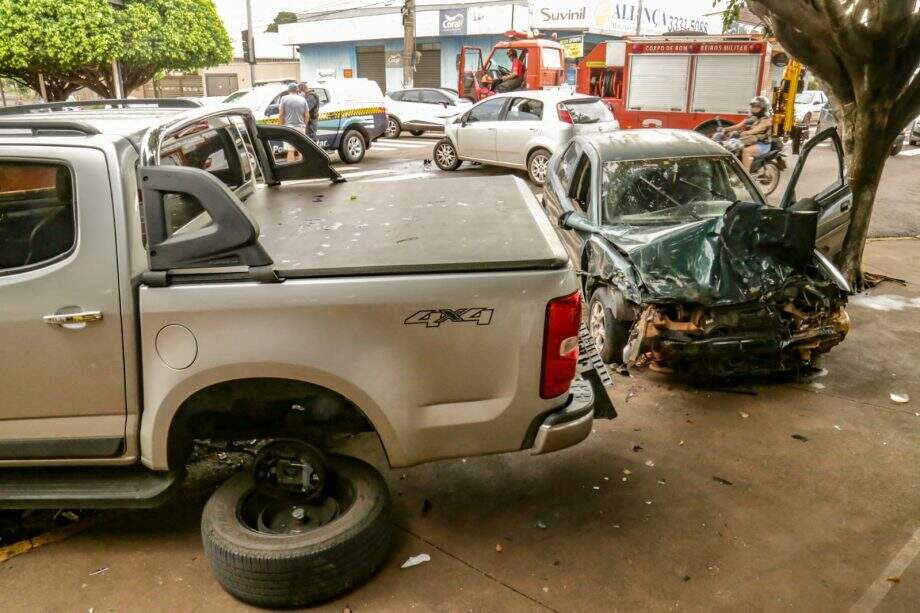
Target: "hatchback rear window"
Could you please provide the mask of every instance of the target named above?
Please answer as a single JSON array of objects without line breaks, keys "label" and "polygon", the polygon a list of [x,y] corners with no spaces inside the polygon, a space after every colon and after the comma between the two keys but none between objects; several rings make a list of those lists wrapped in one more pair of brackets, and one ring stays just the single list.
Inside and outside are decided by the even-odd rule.
[{"label": "hatchback rear window", "polygon": [[562,103],[562,106],[570,113],[575,124],[589,124],[603,122],[614,121],[615,117],[609,107],[599,99],[587,100],[575,100]]}]

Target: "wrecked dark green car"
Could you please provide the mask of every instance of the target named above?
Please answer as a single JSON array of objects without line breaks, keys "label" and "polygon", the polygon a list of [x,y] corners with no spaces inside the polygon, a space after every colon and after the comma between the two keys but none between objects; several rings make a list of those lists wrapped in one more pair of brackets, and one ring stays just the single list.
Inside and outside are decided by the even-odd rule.
[{"label": "wrecked dark green car", "polygon": [[[670,130],[638,130],[578,137],[553,158],[543,200],[549,217],[557,221],[559,235],[582,272],[584,293],[588,306],[588,328],[605,362],[644,365],[656,370],[702,377],[725,377],[798,371],[842,341],[849,329],[845,306],[850,289],[842,274],[828,261],[839,249],[849,221],[850,191],[845,181],[839,139],[832,130],[819,135],[805,147],[780,203],[769,205],[735,157],[714,142],[694,132]],[[800,181],[805,163],[824,171],[816,186],[813,172]],[[809,163],[809,155],[819,143],[831,144],[834,150],[824,150]],[[814,193],[797,200],[794,190],[798,184]]]}]

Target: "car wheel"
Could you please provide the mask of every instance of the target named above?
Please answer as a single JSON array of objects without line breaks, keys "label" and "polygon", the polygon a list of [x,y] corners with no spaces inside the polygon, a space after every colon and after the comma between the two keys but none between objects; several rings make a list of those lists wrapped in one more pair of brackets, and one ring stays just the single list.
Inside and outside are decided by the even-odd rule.
[{"label": "car wheel", "polygon": [[394,117],[389,117],[387,123],[386,129],[384,133],[384,137],[394,139],[399,137],[401,132],[401,125],[398,119]]},{"label": "car wheel", "polygon": [[363,135],[356,130],[349,130],[344,135],[339,148],[339,156],[342,161],[348,164],[359,163],[365,155],[366,151],[366,146]]},{"label": "car wheel", "polygon": [[263,607],[282,607],[303,606],[331,598],[350,590],[374,574],[381,566],[388,552],[393,530],[388,511],[388,491],[382,476],[371,466],[357,459],[333,455],[328,458],[328,477],[322,495],[309,501],[270,496],[257,487],[252,471],[237,474],[218,488],[206,504],[202,518],[201,529],[206,557],[219,583],[231,594],[244,602]]},{"label": "car wheel", "polygon": [[456,170],[462,163],[456,149],[449,139],[441,139],[435,146],[433,152],[433,156],[436,164],[440,169],[448,171]]},{"label": "car wheel", "polygon": [[536,185],[541,187],[545,184],[547,176],[549,160],[551,155],[548,150],[540,148],[531,153],[528,159],[527,168],[529,179]]},{"label": "car wheel", "polygon": [[766,197],[774,192],[780,183],[781,172],[775,161],[770,161],[763,166],[756,174],[755,178],[761,187],[762,192]]},{"label": "car wheel", "polygon": [[623,351],[628,340],[629,332],[629,324],[616,319],[610,306],[613,302],[608,288],[601,287],[594,291],[589,302],[588,317],[588,331],[596,346],[599,355],[605,364],[620,364],[623,359]]},{"label": "car wheel", "polygon": [[413,130],[409,133],[413,136],[421,136],[426,132],[423,130]]}]

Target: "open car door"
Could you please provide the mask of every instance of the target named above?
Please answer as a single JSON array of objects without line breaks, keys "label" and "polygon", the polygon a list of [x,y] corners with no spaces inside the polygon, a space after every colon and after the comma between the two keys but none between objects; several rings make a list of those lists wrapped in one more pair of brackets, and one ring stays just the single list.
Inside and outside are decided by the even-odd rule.
[{"label": "open car door", "polygon": [[477,101],[476,88],[476,81],[481,75],[483,64],[481,48],[475,47],[463,46],[458,57],[458,72],[459,78],[458,91],[461,98],[466,98],[472,101]]},{"label": "open car door", "polygon": [[843,149],[836,128],[830,128],[821,132],[805,144],[791,176],[781,203],[782,207],[792,210],[817,210],[819,214],[816,243],[816,248],[829,258],[833,258],[841,249],[851,218],[852,195],[846,176]]}]

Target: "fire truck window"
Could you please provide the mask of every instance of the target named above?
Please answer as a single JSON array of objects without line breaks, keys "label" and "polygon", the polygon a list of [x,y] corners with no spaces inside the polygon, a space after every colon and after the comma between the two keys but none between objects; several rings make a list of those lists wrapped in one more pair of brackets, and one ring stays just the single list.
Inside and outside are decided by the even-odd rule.
[{"label": "fire truck window", "polygon": [[542,48],[541,56],[542,58],[542,68],[547,69],[562,69],[562,55],[559,49],[551,48]]}]

